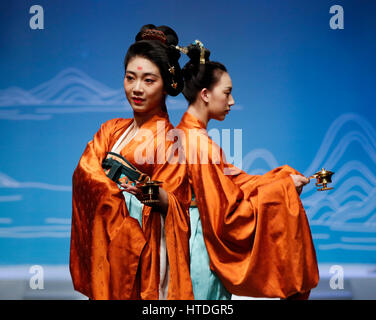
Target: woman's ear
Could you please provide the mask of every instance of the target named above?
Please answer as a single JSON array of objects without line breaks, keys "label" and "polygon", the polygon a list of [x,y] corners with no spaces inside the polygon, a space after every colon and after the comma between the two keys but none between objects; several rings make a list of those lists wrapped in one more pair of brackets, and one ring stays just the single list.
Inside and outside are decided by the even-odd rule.
[{"label": "woman's ear", "polygon": [[206,103],[210,102],[209,101],[210,93],[208,89],[207,88],[203,88],[200,92],[200,96],[202,100]]}]

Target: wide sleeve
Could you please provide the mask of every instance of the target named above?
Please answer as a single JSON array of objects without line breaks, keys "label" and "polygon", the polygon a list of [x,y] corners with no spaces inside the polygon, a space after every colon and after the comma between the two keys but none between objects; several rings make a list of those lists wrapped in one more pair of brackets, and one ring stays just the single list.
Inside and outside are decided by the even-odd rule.
[{"label": "wide sleeve", "polygon": [[207,143],[202,143],[197,154],[201,158],[203,148],[207,147],[208,162],[189,163],[189,169],[201,219],[205,241],[210,259],[210,267],[219,277],[230,292],[242,296],[287,298],[296,294],[306,294],[312,287],[316,286],[318,279],[317,264],[308,223],[302,206],[292,181],[291,177],[274,172],[261,180],[257,177],[249,178],[243,175],[234,180],[240,184],[235,184],[232,177],[225,173],[226,166],[222,157],[222,150],[207,137]]},{"label": "wide sleeve", "polygon": [[235,185],[236,185],[243,191],[244,197],[248,199],[250,193],[255,187],[260,180],[260,175],[252,175],[248,174],[242,170],[230,163],[227,163],[225,157],[223,157],[224,165],[224,172],[232,181]]},{"label": "wide sleeve", "polygon": [[249,266],[250,271],[257,270],[259,277],[253,281],[255,288],[262,287],[268,296],[276,295],[282,298],[308,298],[311,289],[317,286],[319,279],[319,275],[316,254],[307,217],[305,211],[290,174],[301,174],[289,166],[285,165],[274,169],[261,176],[249,192],[251,202],[258,218],[254,244],[252,250],[252,262]]},{"label": "wide sleeve", "polygon": [[119,120],[115,119],[103,124],[92,140],[88,144],[73,174],[72,187],[72,218],[70,260],[70,271],[75,289],[92,299],[127,299],[132,298],[136,286],[135,281],[140,254],[145,244],[145,239],[135,220],[130,218],[125,203],[123,196],[117,185],[104,174],[101,164],[112,142],[112,134],[117,128]]}]

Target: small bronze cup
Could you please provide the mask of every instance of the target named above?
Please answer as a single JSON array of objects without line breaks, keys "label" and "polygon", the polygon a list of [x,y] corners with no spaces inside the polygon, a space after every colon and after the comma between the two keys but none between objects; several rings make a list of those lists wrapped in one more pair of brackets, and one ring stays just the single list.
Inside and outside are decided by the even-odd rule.
[{"label": "small bronze cup", "polygon": [[142,203],[148,206],[156,205],[159,204],[159,188],[162,182],[150,180],[140,185],[141,191],[142,189],[143,198]]},{"label": "small bronze cup", "polygon": [[330,171],[323,169],[322,167],[321,171],[318,172],[311,176],[310,179],[315,178],[317,179],[317,182],[314,184],[318,187],[317,191],[324,191],[331,190],[334,188],[332,187],[327,187],[327,184],[332,183],[331,176],[335,173]]}]

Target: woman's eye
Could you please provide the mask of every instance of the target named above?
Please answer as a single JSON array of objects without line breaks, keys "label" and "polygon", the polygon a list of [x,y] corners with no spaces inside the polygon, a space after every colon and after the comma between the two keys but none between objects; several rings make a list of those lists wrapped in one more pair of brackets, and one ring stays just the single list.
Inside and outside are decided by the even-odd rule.
[{"label": "woman's eye", "polygon": [[156,81],[152,79],[151,79],[145,79],[145,82],[150,83],[152,83]]},{"label": "woman's eye", "polygon": [[133,77],[128,75],[127,77],[126,75],[126,79],[129,81],[133,80]]}]

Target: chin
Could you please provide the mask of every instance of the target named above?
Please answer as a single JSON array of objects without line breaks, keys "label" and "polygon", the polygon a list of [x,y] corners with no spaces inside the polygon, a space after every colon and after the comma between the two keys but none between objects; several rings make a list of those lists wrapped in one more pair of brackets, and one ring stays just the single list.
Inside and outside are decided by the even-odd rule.
[{"label": "chin", "polygon": [[140,106],[131,104],[131,108],[132,108],[134,112],[141,113],[145,113],[149,111],[146,107],[145,109],[145,106]]}]

